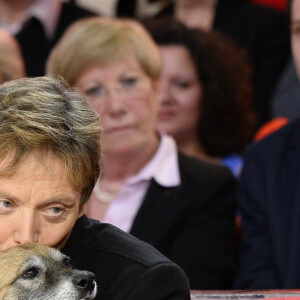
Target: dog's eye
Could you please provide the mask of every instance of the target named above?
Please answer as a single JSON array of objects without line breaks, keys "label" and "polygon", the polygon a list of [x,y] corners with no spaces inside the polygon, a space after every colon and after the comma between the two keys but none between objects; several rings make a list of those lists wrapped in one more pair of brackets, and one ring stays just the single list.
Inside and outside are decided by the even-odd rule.
[{"label": "dog's eye", "polygon": [[68,268],[71,268],[72,267],[71,263],[71,259],[69,257],[65,257],[63,260],[63,265]]},{"label": "dog's eye", "polygon": [[22,277],[24,279],[31,279],[35,278],[38,274],[39,273],[38,269],[33,267],[34,268],[31,268],[23,272]]}]

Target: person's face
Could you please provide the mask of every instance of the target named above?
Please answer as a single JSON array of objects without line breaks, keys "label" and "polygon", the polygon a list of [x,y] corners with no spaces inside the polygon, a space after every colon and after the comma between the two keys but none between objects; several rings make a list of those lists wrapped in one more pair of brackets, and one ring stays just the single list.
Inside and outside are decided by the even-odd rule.
[{"label": "person's face", "polygon": [[298,76],[300,79],[300,0],[293,0],[291,6],[291,35],[292,53]]},{"label": "person's face", "polygon": [[[0,28],[0,45],[1,51],[5,51],[9,52],[9,56],[8,57],[6,53],[6,58],[9,58],[8,63],[10,67],[14,72],[14,74],[11,74],[16,78],[20,78],[25,76],[25,68],[23,60],[19,46],[15,38],[4,30]],[[0,83],[4,82],[4,79],[1,75],[0,82]]]},{"label": "person's face", "polygon": [[103,153],[117,154],[141,151],[153,141],[155,120],[157,112],[157,103],[155,97],[155,85],[151,79],[147,76],[136,59],[129,56],[126,60],[118,60],[104,66],[99,66],[91,67],[79,77],[75,84],[84,94],[88,96],[89,101],[99,114],[101,119],[101,124],[104,129],[102,136],[103,148]]},{"label": "person's face", "polygon": [[158,92],[159,110],[157,121],[157,127],[159,131],[173,135],[178,142],[183,137],[192,136],[196,135],[200,114],[200,106],[202,91],[200,83],[191,59],[189,54],[185,47],[181,46],[162,46],[160,48],[162,56],[162,62],[163,64]]},{"label": "person's face", "polygon": [[[38,162],[36,156],[30,155],[20,166],[12,176],[0,179],[0,251],[4,250],[13,246],[30,242],[36,242],[45,245],[61,249],[67,240],[76,221],[84,212],[85,207],[79,209],[80,196],[80,192],[72,188],[64,171],[64,164],[56,158],[51,157],[45,158],[44,162]],[[6,157],[0,164],[0,168],[4,166],[10,158]]]}]

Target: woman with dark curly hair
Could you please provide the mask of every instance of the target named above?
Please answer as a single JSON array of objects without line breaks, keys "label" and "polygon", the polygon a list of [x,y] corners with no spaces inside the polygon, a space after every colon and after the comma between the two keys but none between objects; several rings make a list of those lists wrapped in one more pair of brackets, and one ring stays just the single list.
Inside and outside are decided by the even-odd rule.
[{"label": "woman with dark curly hair", "polygon": [[251,70],[245,59],[243,52],[235,47],[231,41],[218,33],[206,32],[196,29],[188,29],[182,24],[172,20],[162,20],[148,21],[144,24],[157,43],[160,47],[163,64],[160,87],[158,95],[160,105],[157,123],[158,129],[171,135],[175,138],[181,152],[200,159],[219,163],[229,167],[235,175],[238,175],[241,164],[240,155],[245,147],[251,140],[254,130],[255,118],[252,106],[252,95]]}]

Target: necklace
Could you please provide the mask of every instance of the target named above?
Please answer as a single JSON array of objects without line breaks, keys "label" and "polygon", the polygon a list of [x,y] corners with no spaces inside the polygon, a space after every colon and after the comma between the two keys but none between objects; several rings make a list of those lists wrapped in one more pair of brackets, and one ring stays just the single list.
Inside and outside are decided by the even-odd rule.
[{"label": "necklace", "polygon": [[119,191],[119,189],[114,189],[110,188],[110,190],[107,185],[104,187],[103,183],[101,187],[100,186],[100,180],[98,180],[95,186],[93,191],[97,199],[98,200],[103,203],[108,204],[110,204],[114,199],[117,195]]}]

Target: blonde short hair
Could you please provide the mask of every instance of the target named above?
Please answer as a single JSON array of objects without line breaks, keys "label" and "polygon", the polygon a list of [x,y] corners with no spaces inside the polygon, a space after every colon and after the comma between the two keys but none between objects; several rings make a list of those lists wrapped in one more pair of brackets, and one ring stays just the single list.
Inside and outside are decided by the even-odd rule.
[{"label": "blonde short hair", "polygon": [[63,77],[69,84],[73,86],[75,82],[83,71],[92,66],[97,65],[106,65],[111,63],[118,59],[126,59],[129,55],[133,55],[140,64],[146,75],[154,80],[158,78],[160,72],[161,64],[160,56],[158,48],[146,30],[137,22],[133,20],[123,19],[113,19],[98,17],[93,17],[81,20],[72,25],[63,36],[51,53],[47,63],[47,74],[57,74]]},{"label": "blonde short hair", "polygon": [[63,81],[47,76],[42,77],[26,78],[9,81],[0,86],[0,161],[9,155],[13,157],[0,170],[0,177],[7,177],[13,175],[26,157],[33,153],[37,153],[37,157],[42,159],[50,154],[59,159],[65,164],[66,173],[72,186],[81,191],[81,205],[89,198],[99,175],[100,169],[99,165],[101,152],[100,141],[100,135],[101,129],[98,115],[88,104],[85,96],[73,91]]}]

